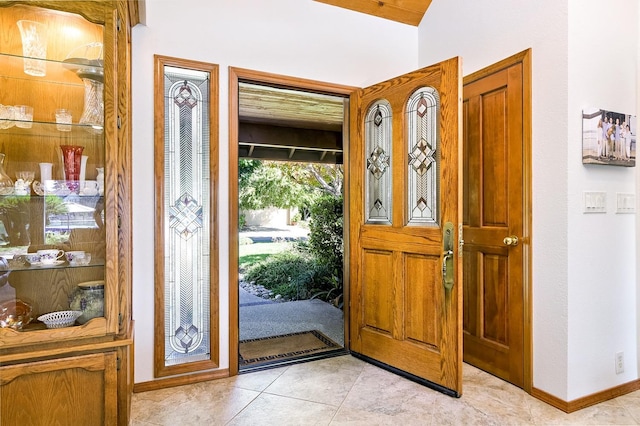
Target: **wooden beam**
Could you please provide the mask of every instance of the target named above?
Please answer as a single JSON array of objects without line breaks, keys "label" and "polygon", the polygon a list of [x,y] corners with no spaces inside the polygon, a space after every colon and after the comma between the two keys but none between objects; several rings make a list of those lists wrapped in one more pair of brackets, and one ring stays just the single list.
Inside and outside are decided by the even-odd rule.
[{"label": "wooden beam", "polygon": [[288,147],[325,149],[334,150],[342,150],[342,133],[330,131],[321,130],[301,129],[241,122],[239,125],[238,140],[240,144],[251,144],[268,145]]},{"label": "wooden beam", "polygon": [[431,3],[431,0],[314,0],[319,2],[336,6],[355,11],[383,18],[402,23],[414,26],[418,26]]}]

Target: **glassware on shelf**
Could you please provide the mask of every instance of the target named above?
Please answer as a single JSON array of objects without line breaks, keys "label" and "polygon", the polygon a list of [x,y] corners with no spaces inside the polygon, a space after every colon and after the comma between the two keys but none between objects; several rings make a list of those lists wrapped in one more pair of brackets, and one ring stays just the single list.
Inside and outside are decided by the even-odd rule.
[{"label": "glassware on shelf", "polygon": [[65,180],[68,188],[73,192],[77,192],[79,188],[79,181],[81,164],[82,154],[84,147],[73,145],[61,145],[60,147],[62,152],[64,169]]},{"label": "glassware on shelf", "polygon": [[52,171],[53,163],[46,163],[42,162],[44,163],[39,163],[40,171],[40,179],[42,183],[52,179]]},{"label": "glassware on shelf", "polygon": [[31,171],[17,171],[16,174],[15,193],[17,195],[26,195],[30,194],[31,185],[35,177],[35,172]]},{"label": "glassware on shelf", "polygon": [[103,83],[89,78],[82,78],[85,87],[84,98],[84,110],[79,122],[81,124],[91,126],[87,129],[93,133],[101,133],[104,125],[104,112],[103,89]]},{"label": "glassware on shelf", "polygon": [[10,328],[16,330],[20,330],[27,325],[33,320],[32,313],[32,306],[29,304],[19,299],[12,299],[4,302],[0,304],[0,328]]},{"label": "glassware on shelf", "polygon": [[102,167],[98,167],[100,168],[96,168],[97,174],[96,180],[98,187],[98,193],[100,196],[104,195],[104,168]]},{"label": "glassware on shelf", "polygon": [[88,126],[86,130],[96,134],[102,133],[104,124],[104,105],[103,94],[104,90],[103,49],[103,44],[99,42],[93,42],[78,47],[71,52],[64,61],[64,66],[68,69],[76,73],[78,77],[82,79],[85,88],[84,95],[84,109],[78,124]]},{"label": "glassware on shelf", "polygon": [[34,180],[33,185],[33,189],[36,194],[42,196],[44,195],[45,189],[47,182],[51,182],[52,178],[52,171],[53,163],[39,163],[40,173],[40,181]]},{"label": "glassware on shelf", "polygon": [[7,129],[13,127],[15,124],[15,106],[4,105],[0,104],[0,129]]},{"label": "glassware on shelf", "polygon": [[24,105],[16,105],[14,111],[15,125],[20,128],[31,128],[33,123],[33,112],[34,110],[32,106]]},{"label": "glassware on shelf", "polygon": [[47,38],[47,28],[46,24],[34,21],[26,20],[19,20],[17,23],[20,31],[22,43],[24,60],[24,72],[29,75],[41,77],[46,75]]},{"label": "glassware on shelf", "polygon": [[14,182],[4,170],[4,164],[5,154],[0,152],[0,195],[8,195],[13,194],[14,190]]},{"label": "glassware on shelf", "polygon": [[86,178],[86,165],[88,160],[88,156],[86,155],[82,155],[81,159],[80,174],[79,179],[80,183],[80,187],[81,191],[84,187],[84,183]]},{"label": "glassware on shelf", "polygon": [[55,113],[56,125],[57,130],[62,131],[71,131],[72,115],[70,111],[66,109],[56,109]]}]

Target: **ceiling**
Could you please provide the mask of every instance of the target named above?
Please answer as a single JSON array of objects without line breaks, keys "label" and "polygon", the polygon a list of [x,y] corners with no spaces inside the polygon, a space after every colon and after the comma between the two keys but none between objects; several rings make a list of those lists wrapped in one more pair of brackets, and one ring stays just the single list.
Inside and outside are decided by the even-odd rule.
[{"label": "ceiling", "polygon": [[[331,162],[341,162],[341,156],[345,98],[323,94],[259,84],[240,82],[239,87],[239,131],[240,157],[248,158],[277,159],[293,161],[311,161],[315,159]],[[419,25],[432,0],[314,0],[319,2],[415,26]]]},{"label": "ceiling", "polygon": [[418,26],[422,19],[432,0],[314,0],[316,1],[379,17],[406,24],[414,26]]},{"label": "ceiling", "polygon": [[239,157],[244,158],[309,162],[342,163],[342,136],[345,102],[346,98],[342,97],[253,83],[240,82],[238,103],[239,113]]},{"label": "ceiling", "polygon": [[344,114],[344,98],[336,96],[291,89],[274,87],[266,85],[239,82],[239,116],[240,122],[251,123],[268,124],[285,127],[334,131],[341,132]]}]

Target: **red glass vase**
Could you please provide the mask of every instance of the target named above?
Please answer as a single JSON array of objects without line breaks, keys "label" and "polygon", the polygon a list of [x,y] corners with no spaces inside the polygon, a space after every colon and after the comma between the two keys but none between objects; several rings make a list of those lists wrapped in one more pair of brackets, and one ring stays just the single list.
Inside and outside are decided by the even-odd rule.
[{"label": "red glass vase", "polygon": [[60,147],[62,152],[64,171],[64,175],[67,186],[70,190],[76,192],[79,188],[79,181],[80,175],[82,154],[84,147],[72,145],[61,145]]}]

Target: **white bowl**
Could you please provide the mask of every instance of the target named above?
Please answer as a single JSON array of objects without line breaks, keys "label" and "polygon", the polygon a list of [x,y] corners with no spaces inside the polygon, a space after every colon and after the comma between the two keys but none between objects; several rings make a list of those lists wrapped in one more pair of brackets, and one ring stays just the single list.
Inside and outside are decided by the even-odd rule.
[{"label": "white bowl", "polygon": [[83,311],[74,311],[71,310],[67,311],[59,311],[53,312],[39,316],[37,319],[45,324],[47,328],[61,328],[68,327],[74,325],[76,319],[82,315]]}]

